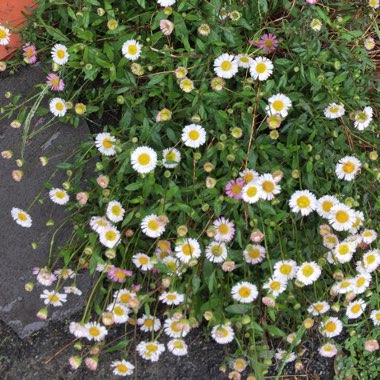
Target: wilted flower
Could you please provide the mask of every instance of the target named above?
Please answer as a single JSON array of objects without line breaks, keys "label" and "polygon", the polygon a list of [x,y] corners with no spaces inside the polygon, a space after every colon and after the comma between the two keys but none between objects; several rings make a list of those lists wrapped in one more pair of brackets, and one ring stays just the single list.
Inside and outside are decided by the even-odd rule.
[{"label": "wilted flower", "polygon": [[173,32],[174,28],[174,24],[170,21],[166,19],[160,21],[160,28],[164,35],[167,36],[168,36]]}]

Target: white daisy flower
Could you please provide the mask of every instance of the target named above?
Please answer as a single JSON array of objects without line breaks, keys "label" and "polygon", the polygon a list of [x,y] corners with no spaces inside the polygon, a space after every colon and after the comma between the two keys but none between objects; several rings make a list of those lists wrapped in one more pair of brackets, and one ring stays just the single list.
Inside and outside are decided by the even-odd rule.
[{"label": "white daisy flower", "polygon": [[282,293],[286,290],[286,279],[285,281],[275,277],[271,277],[265,284],[264,282],[263,288],[268,290],[269,293],[273,295],[273,297],[276,297]]},{"label": "white daisy flower", "polygon": [[63,269],[58,269],[54,271],[54,273],[58,278],[67,279],[71,279],[76,277],[76,274],[72,269],[68,268],[61,268]]},{"label": "white daisy flower", "polygon": [[351,181],[354,179],[361,167],[361,162],[355,157],[350,156],[346,156],[339,160],[336,166],[335,171],[336,174],[339,179],[343,179],[347,181]]},{"label": "white daisy flower", "polygon": [[234,338],[235,334],[231,326],[229,325],[221,324],[213,327],[211,333],[212,338],[218,343],[221,344],[227,344],[231,342]]},{"label": "white daisy flower", "polygon": [[98,342],[103,340],[107,334],[108,333],[107,329],[103,326],[96,322],[89,322],[84,325],[84,326],[86,330],[86,338],[91,341],[92,340]]},{"label": "white daisy flower", "polygon": [[192,124],[185,126],[183,129],[181,138],[185,146],[187,146],[193,148],[197,148],[204,144],[206,141],[206,133],[205,129],[201,126],[196,124]]},{"label": "white daisy flower", "polygon": [[341,281],[340,281],[333,285],[331,289],[333,294],[346,294],[351,291],[353,290],[353,282],[351,278],[348,278]]},{"label": "white daisy flower", "polygon": [[143,253],[138,253],[132,256],[132,261],[138,269],[139,268],[143,271],[147,271],[153,269],[153,264],[150,257],[147,255]]},{"label": "white daisy flower", "polygon": [[0,45],[8,45],[10,41],[10,34],[11,36],[9,29],[1,25],[0,26]]},{"label": "white daisy flower", "polygon": [[125,209],[122,206],[120,202],[116,201],[112,201],[108,203],[108,204],[106,212],[107,217],[111,222],[116,223],[122,221],[125,213]]},{"label": "white daisy flower", "polygon": [[363,273],[359,273],[352,281],[353,290],[355,294],[361,294],[365,292],[369,286],[372,278],[371,274],[364,272]]},{"label": "white daisy flower", "polygon": [[367,244],[369,244],[368,245],[372,243],[377,239],[377,235],[376,231],[370,229],[366,229],[361,232],[362,241]]},{"label": "white daisy flower", "polygon": [[160,221],[159,217],[155,214],[151,214],[143,218],[142,222],[141,223],[141,228],[144,234],[152,238],[156,238],[162,235],[165,231],[165,225]]},{"label": "white daisy flower", "polygon": [[57,97],[50,100],[49,105],[50,112],[55,116],[60,117],[62,117],[66,115],[67,109],[65,101],[62,99]]},{"label": "white daisy flower", "polygon": [[258,295],[258,291],[256,286],[254,284],[244,281],[243,281],[234,285],[231,290],[231,294],[233,299],[239,302],[244,303],[251,303],[256,299]]},{"label": "white daisy flower", "polygon": [[328,195],[326,195],[320,198],[319,198],[317,203],[316,210],[319,215],[324,218],[328,218],[330,213],[331,208],[339,203],[338,199],[334,196]]},{"label": "white daisy flower", "polygon": [[161,321],[157,318],[153,316],[148,316],[144,313],[142,317],[137,319],[137,322],[140,327],[141,330],[145,332],[149,332],[156,331],[160,330],[161,326]]},{"label": "white daisy flower", "polygon": [[330,310],[330,308],[329,304],[325,301],[320,301],[322,302],[318,302],[314,303],[308,307],[307,311],[314,316],[316,316],[324,314],[329,310]]},{"label": "white daisy flower", "polygon": [[115,144],[116,142],[116,138],[109,133],[104,132],[106,133],[101,133],[97,134],[95,141],[95,144],[99,151],[101,153],[107,156],[111,156],[116,154]]},{"label": "white daisy flower", "polygon": [[245,169],[245,170],[239,173],[240,178],[242,178],[246,184],[247,184],[253,181],[257,181],[257,180],[259,177],[259,173],[251,169]]},{"label": "white daisy flower", "polygon": [[135,149],[131,154],[131,160],[132,166],[134,170],[141,174],[145,174],[150,172],[154,170],[157,164],[157,153],[151,148],[147,146],[143,146]]},{"label": "white daisy flower", "polygon": [[301,282],[305,285],[309,285],[313,283],[320,277],[321,273],[321,267],[317,264],[314,262],[304,262],[299,268],[296,276],[297,280]]},{"label": "white daisy flower", "polygon": [[112,312],[114,319],[115,323],[119,324],[127,322],[129,318],[129,313],[130,315],[131,311],[125,304],[119,303],[112,303],[107,306],[107,311]]},{"label": "white daisy flower", "polygon": [[215,230],[215,233],[214,240],[218,242],[229,242],[233,239],[235,231],[234,223],[223,217],[220,217],[213,222],[213,226]]},{"label": "white daisy flower", "polygon": [[263,261],[265,257],[266,253],[266,251],[264,247],[260,245],[256,244],[252,245],[250,243],[245,249],[243,252],[243,255],[246,262],[250,264],[257,264]]},{"label": "white daisy flower", "polygon": [[136,40],[132,39],[125,42],[122,46],[122,53],[126,59],[134,61],[136,60],[140,57],[141,53],[142,45],[138,42]]},{"label": "white daisy flower", "polygon": [[368,106],[361,111],[356,112],[354,118],[354,127],[359,130],[361,131],[367,128],[373,119],[373,111],[372,107]]},{"label": "white daisy flower", "polygon": [[371,273],[375,271],[378,267],[380,264],[380,257],[379,250],[371,250],[373,251],[369,251],[363,255],[363,259],[362,259],[365,270],[367,273]]},{"label": "white daisy flower", "polygon": [[337,354],[338,350],[335,344],[327,343],[323,345],[318,349],[319,354],[323,357],[327,357],[329,358],[333,357]]},{"label": "white daisy flower", "polygon": [[116,303],[127,304],[133,299],[136,298],[137,294],[134,292],[130,291],[127,289],[121,289],[116,292],[115,292],[113,296],[115,300]]},{"label": "white daisy flower", "polygon": [[176,0],[157,0],[157,3],[163,7],[169,7],[175,4]]},{"label": "white daisy flower", "polygon": [[101,244],[108,248],[113,248],[119,243],[120,239],[120,233],[117,229],[116,227],[110,226],[112,227],[107,227],[103,229],[99,232],[99,237]]},{"label": "white daisy flower", "polygon": [[[250,68],[250,72],[251,76],[252,77],[261,81],[265,81],[266,80],[272,75],[273,71],[273,65],[272,61],[265,57],[256,57],[251,64]],[[277,112],[275,113],[279,113],[281,112]]]},{"label": "white daisy flower", "polygon": [[174,305],[176,306],[184,302],[184,295],[174,291],[175,292],[164,292],[160,295],[159,300],[168,305]]},{"label": "white daisy flower", "polygon": [[169,318],[165,320],[164,327],[165,334],[172,338],[184,338],[190,331],[190,326],[188,322],[187,321],[183,321],[172,318]]},{"label": "white daisy flower", "polygon": [[339,105],[335,103],[332,103],[328,105],[328,106],[324,111],[325,118],[326,117],[330,119],[335,119],[340,117],[344,115],[345,114],[345,110],[343,105]]},{"label": "white daisy flower", "polygon": [[80,296],[82,295],[82,291],[78,288],[75,286],[65,286],[64,288],[64,292],[67,294],[72,294]]},{"label": "white daisy flower", "polygon": [[312,19],[311,23],[310,24],[311,29],[313,29],[315,31],[320,31],[322,27],[322,22],[318,19]]},{"label": "white daisy flower", "polygon": [[168,350],[172,353],[177,356],[183,356],[188,354],[188,347],[184,340],[180,339],[171,339],[167,344]]},{"label": "white daisy flower", "polygon": [[90,219],[90,223],[89,223],[92,230],[98,233],[100,233],[100,232],[102,229],[111,227],[113,225],[104,217],[95,216]]},{"label": "white daisy flower", "polygon": [[368,3],[368,4],[371,8],[375,9],[379,8],[380,4],[380,1],[378,0],[369,0]]},{"label": "white daisy flower", "polygon": [[287,280],[295,278],[298,269],[297,264],[294,260],[281,260],[274,265],[274,276],[277,278],[281,281],[282,280],[287,281]]},{"label": "white daisy flower", "polygon": [[242,199],[246,202],[250,204],[253,204],[260,200],[263,196],[264,195],[261,188],[257,182],[253,181],[252,181],[248,183],[242,188]]},{"label": "white daisy flower", "polygon": [[66,191],[67,190],[56,188],[54,188],[49,191],[49,196],[52,201],[57,204],[62,205],[66,205],[69,200],[69,196]]},{"label": "white daisy flower", "polygon": [[225,53],[215,59],[214,64],[214,71],[218,77],[228,79],[232,78],[238,71],[238,64],[236,58],[235,60],[235,56]]},{"label": "white daisy flower", "polygon": [[123,377],[132,375],[134,370],[135,366],[133,365],[129,362],[123,359],[124,360],[119,360],[111,362],[111,368],[113,368],[113,374],[120,376],[124,376]]},{"label": "white daisy flower", "polygon": [[200,246],[197,240],[193,238],[186,238],[179,244],[177,244],[175,248],[176,256],[181,262],[188,263],[192,259],[200,258],[201,252]]},{"label": "white daisy flower", "polygon": [[30,215],[23,210],[15,207],[13,207],[11,211],[11,215],[15,222],[19,225],[23,227],[30,228],[32,225],[32,219]]},{"label": "white daisy flower", "polygon": [[289,201],[289,205],[292,211],[292,212],[297,213],[295,212],[300,212],[302,216],[304,216],[309,215],[312,211],[316,209],[317,201],[316,197],[308,190],[305,190],[301,191],[295,191],[291,197]]},{"label": "white daisy flower", "polygon": [[86,336],[87,330],[82,324],[75,322],[71,322],[69,326],[69,330],[71,334],[78,338],[81,338]]},{"label": "white daisy flower", "polygon": [[158,361],[160,356],[165,350],[165,346],[157,341],[146,342],[142,341],[137,345],[136,349],[140,356],[145,359],[154,362]]},{"label": "white daisy flower", "polygon": [[280,361],[286,360],[284,361],[287,363],[293,362],[297,358],[296,354],[292,352],[290,353],[284,350],[278,349],[275,355],[275,358]]},{"label": "white daisy flower", "polygon": [[346,315],[348,319],[356,319],[360,317],[363,313],[366,308],[367,305],[366,305],[364,300],[360,299],[354,301],[349,303],[346,310]]},{"label": "white daisy flower", "polygon": [[261,190],[262,196],[261,194],[262,199],[266,200],[270,200],[274,199],[276,195],[280,193],[281,189],[280,185],[277,184],[273,177],[270,173],[265,173],[258,178],[257,183]]},{"label": "white daisy flower", "polygon": [[271,115],[275,114],[279,114],[281,117],[285,118],[288,114],[289,109],[292,105],[292,103],[290,99],[285,95],[281,93],[280,93],[270,97],[268,100],[269,104],[266,108],[267,114]]},{"label": "white daisy flower", "polygon": [[55,291],[49,291],[45,289],[41,295],[40,296],[41,299],[44,299],[44,304],[47,305],[52,305],[56,307],[64,305],[62,304],[67,301],[67,294],[62,294]]},{"label": "white daisy flower", "polygon": [[327,337],[331,338],[337,336],[342,332],[343,326],[342,322],[337,318],[335,317],[329,317],[328,319],[323,322],[321,322],[320,329],[321,334]]},{"label": "white daisy flower", "polygon": [[[348,231],[351,233],[356,233],[360,228],[363,224],[364,220],[365,220],[363,212],[356,210],[354,210],[355,218],[355,223],[354,221],[352,228]],[[362,239],[362,236],[361,237]],[[358,243],[359,245],[359,242]]]},{"label": "white daisy flower", "polygon": [[351,242],[340,242],[342,243],[338,243],[334,249],[334,256],[336,260],[340,263],[345,263],[350,262],[356,249],[356,244]]},{"label": "white daisy flower", "polygon": [[355,221],[355,214],[353,210],[347,206],[343,204],[339,203],[331,208],[328,218],[330,224],[335,230],[340,231],[347,231],[351,229]]},{"label": "white daisy flower", "polygon": [[51,54],[52,57],[54,62],[55,63],[59,65],[63,65],[67,63],[69,59],[69,55],[70,56],[67,50],[67,47],[61,44],[55,44],[52,49]]},{"label": "white daisy flower", "polygon": [[177,167],[180,162],[181,158],[181,156],[180,151],[175,148],[166,148],[168,149],[164,149],[162,153],[163,157],[163,165],[165,168],[169,168],[169,169]]},{"label": "white daisy flower", "polygon": [[380,326],[380,310],[373,310],[370,315],[370,317],[372,320],[374,325],[376,326]]},{"label": "white daisy flower", "polygon": [[242,68],[246,69],[250,68],[251,64],[252,64],[253,60],[249,55],[245,54],[239,54],[235,59],[238,65],[238,67],[242,67]]},{"label": "white daisy flower", "polygon": [[206,258],[210,261],[216,263],[220,263],[225,261],[227,257],[227,249],[225,243],[221,242],[211,242],[206,248]]}]

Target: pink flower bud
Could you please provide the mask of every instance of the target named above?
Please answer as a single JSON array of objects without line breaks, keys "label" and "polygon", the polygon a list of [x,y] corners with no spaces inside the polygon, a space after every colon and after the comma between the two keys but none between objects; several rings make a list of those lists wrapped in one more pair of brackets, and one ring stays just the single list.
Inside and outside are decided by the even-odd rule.
[{"label": "pink flower bud", "polygon": [[85,359],[85,363],[88,369],[92,371],[96,371],[98,364],[98,358],[97,356],[93,356]]},{"label": "pink flower bud", "polygon": [[369,340],[365,342],[364,346],[366,351],[371,352],[377,351],[379,348],[379,344],[377,340]]},{"label": "pink flower bud", "polygon": [[259,230],[255,230],[251,233],[250,237],[251,241],[255,243],[260,243],[264,238],[264,234]]},{"label": "pink flower bud", "polygon": [[98,185],[102,188],[105,189],[108,187],[109,183],[109,177],[104,175],[102,175],[98,177],[97,180]]},{"label": "pink flower bud", "polygon": [[13,170],[12,173],[12,177],[14,181],[19,182],[20,182],[24,174],[25,173],[21,170]]},{"label": "pink flower bud", "polygon": [[84,192],[80,192],[76,195],[76,199],[80,205],[85,205],[87,203],[88,199],[88,194]]},{"label": "pink flower bud", "polygon": [[167,36],[168,36],[173,32],[174,28],[174,24],[170,21],[166,19],[160,21],[160,28],[164,35]]},{"label": "pink flower bud", "polygon": [[80,356],[76,355],[77,356],[72,356],[69,358],[69,362],[70,366],[73,370],[75,370],[79,368],[82,362],[82,360]]}]

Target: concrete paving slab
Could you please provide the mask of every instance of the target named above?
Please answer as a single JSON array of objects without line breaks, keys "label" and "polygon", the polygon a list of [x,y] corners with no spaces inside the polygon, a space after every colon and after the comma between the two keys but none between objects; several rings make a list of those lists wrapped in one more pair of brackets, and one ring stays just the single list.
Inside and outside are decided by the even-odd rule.
[{"label": "concrete paving slab", "polygon": [[[88,128],[85,124],[75,128],[60,123],[39,134],[29,142],[25,150],[24,177],[20,182],[15,182],[11,176],[12,170],[18,169],[15,159],[19,158],[22,128],[17,129],[11,128],[9,120],[0,120],[0,151],[13,150],[15,154],[11,160],[0,158],[0,318],[13,328],[20,337],[25,337],[47,324],[37,319],[36,313],[43,305],[40,295],[45,287],[38,285],[31,294],[24,289],[25,283],[33,279],[32,267],[43,267],[46,263],[49,252],[51,236],[64,218],[68,216],[64,211],[64,206],[55,205],[48,198],[48,190],[43,186],[55,170],[56,164],[63,161],[71,154],[80,142],[90,138]],[[4,97],[5,92],[10,91],[14,94],[30,94],[33,90],[33,85],[44,81],[45,75],[40,66],[36,66],[21,69],[16,75],[3,78],[0,82],[0,107],[5,106],[10,101]],[[42,205],[37,201],[30,211],[33,221],[32,228],[23,228],[14,222],[10,213],[12,207],[26,209],[41,190],[45,201]],[[51,308],[49,318],[55,319],[66,318],[83,306],[80,300],[85,298],[68,294],[68,301],[63,307]],[[68,224],[58,232],[55,240],[54,251],[67,242],[72,227]],[[50,183],[60,188],[65,178],[65,172],[61,170]],[[84,275],[78,277],[78,287],[88,289],[90,279]],[[50,116],[34,117],[32,124],[34,128],[43,125]],[[40,156],[51,157],[47,166],[42,167],[39,161]],[[55,226],[46,227],[46,222],[51,219],[55,221]],[[38,242],[38,249],[32,249],[32,242]]]}]

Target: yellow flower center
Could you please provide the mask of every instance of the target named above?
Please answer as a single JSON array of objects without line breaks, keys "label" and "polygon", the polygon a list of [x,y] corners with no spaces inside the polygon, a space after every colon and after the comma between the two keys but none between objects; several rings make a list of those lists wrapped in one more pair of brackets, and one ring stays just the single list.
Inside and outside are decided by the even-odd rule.
[{"label": "yellow flower center", "polygon": [[158,347],[156,344],[148,344],[147,343],[146,348],[150,353],[153,353],[157,351]]},{"label": "yellow flower center", "polygon": [[269,286],[271,290],[277,291],[280,290],[281,286],[281,283],[278,281],[272,281]]},{"label": "yellow flower center", "polygon": [[129,45],[128,48],[128,53],[131,55],[136,55],[138,50],[136,45]]},{"label": "yellow flower center", "polygon": [[372,232],[370,231],[364,231],[363,234],[364,237],[371,237],[372,236]]},{"label": "yellow flower center", "polygon": [[261,62],[256,65],[256,69],[257,73],[261,74],[266,72],[267,69],[267,65],[263,62]]},{"label": "yellow flower center", "polygon": [[233,194],[238,195],[241,193],[242,188],[241,186],[237,184],[233,184],[230,189]]},{"label": "yellow flower center", "polygon": [[138,160],[139,164],[142,165],[146,165],[150,163],[151,159],[149,154],[147,153],[143,153],[139,155]]},{"label": "yellow flower center", "polygon": [[105,236],[106,240],[111,241],[115,240],[117,237],[117,235],[115,231],[110,230],[105,233]]},{"label": "yellow flower center", "polygon": [[122,316],[124,315],[124,311],[120,306],[116,306],[113,310],[114,314],[118,316]]},{"label": "yellow flower center", "polygon": [[55,194],[56,197],[60,199],[63,199],[65,197],[65,193],[61,191],[57,191]]},{"label": "yellow flower center", "polygon": [[213,255],[218,257],[222,255],[223,251],[222,247],[218,245],[216,245],[211,248],[211,251]]},{"label": "yellow flower center", "polygon": [[314,273],[314,268],[310,265],[306,265],[302,268],[302,272],[305,277],[309,277],[313,275]]},{"label": "yellow flower center", "polygon": [[251,182],[254,178],[254,174],[251,172],[249,172],[245,174],[243,179],[245,179],[243,180],[247,183]]},{"label": "yellow flower center", "polygon": [[139,261],[141,265],[147,265],[149,263],[149,259],[147,257],[143,256],[139,258]]},{"label": "yellow flower center", "polygon": [[250,296],[251,294],[251,289],[245,286],[241,286],[243,287],[240,287],[239,292],[238,290],[239,295],[243,298],[246,298]]},{"label": "yellow flower center", "polygon": [[61,102],[57,102],[55,107],[57,107],[55,108],[59,111],[62,111],[64,108],[64,104]]},{"label": "yellow flower center", "polygon": [[51,79],[51,84],[52,86],[57,87],[59,86],[59,82],[58,78],[55,78]]},{"label": "yellow flower center", "polygon": [[379,321],[380,321],[380,313],[377,313],[375,316],[376,320]]},{"label": "yellow flower center", "polygon": [[363,123],[367,121],[368,117],[366,113],[364,112],[358,112],[355,116],[355,120],[359,122],[359,123]]},{"label": "yellow flower center", "polygon": [[167,300],[171,301],[175,301],[177,298],[178,297],[174,294],[168,294],[166,298]]},{"label": "yellow flower center", "polygon": [[221,65],[221,69],[224,71],[228,71],[231,70],[232,66],[231,62],[226,60],[227,61],[223,61]]},{"label": "yellow flower center", "polygon": [[116,368],[120,373],[124,373],[128,372],[128,367],[123,364],[118,364],[116,367]]},{"label": "yellow flower center", "polygon": [[324,351],[329,352],[333,351],[333,347],[329,345],[326,345],[323,347]]},{"label": "yellow flower center", "polygon": [[178,322],[174,321],[175,322],[172,322],[171,326],[170,326],[173,331],[177,333],[181,332],[182,330],[179,326]]},{"label": "yellow flower center", "polygon": [[248,197],[254,197],[257,193],[257,188],[253,186],[252,186],[247,189],[247,193]]},{"label": "yellow flower center", "polygon": [[300,196],[297,200],[297,204],[299,208],[305,208],[309,207],[311,203],[309,198],[306,196]]},{"label": "yellow flower center", "polygon": [[368,255],[365,260],[367,264],[373,264],[375,261],[375,256],[373,255]]},{"label": "yellow flower center", "polygon": [[123,303],[128,303],[131,298],[130,294],[125,293],[120,296],[120,301]]},{"label": "yellow flower center", "polygon": [[351,286],[351,283],[348,281],[344,281],[340,284],[340,288],[342,289],[347,288]]},{"label": "yellow flower center", "polygon": [[107,138],[105,138],[102,142],[103,147],[107,149],[108,149],[113,147],[113,144],[111,140]]},{"label": "yellow flower center", "polygon": [[171,151],[167,153],[165,157],[166,160],[171,161],[175,161],[176,156],[174,152],[172,151]]},{"label": "yellow flower center", "polygon": [[323,309],[324,308],[323,304],[316,304],[318,305],[314,305],[314,309],[318,312],[321,312]]},{"label": "yellow flower center", "polygon": [[349,162],[344,163],[342,167],[342,170],[346,173],[350,174],[351,173],[355,170],[355,164],[349,161]]},{"label": "yellow flower center", "polygon": [[333,206],[333,202],[332,202],[328,200],[324,201],[322,204],[322,208],[325,212],[329,212],[330,210]]},{"label": "yellow flower center", "polygon": [[340,223],[346,223],[349,219],[349,215],[346,211],[342,210],[339,210],[336,214],[335,219]]},{"label": "yellow flower center", "polygon": [[50,294],[48,298],[50,302],[54,303],[59,301],[59,297],[55,294],[51,295]]},{"label": "yellow flower center", "polygon": [[27,58],[31,58],[34,54],[34,53],[33,49],[29,48],[28,47],[25,51],[25,54]]},{"label": "yellow flower center", "polygon": [[57,53],[57,57],[60,59],[63,59],[65,56],[65,51],[63,50],[57,50],[56,55]]},{"label": "yellow flower center", "polygon": [[94,326],[90,328],[89,331],[88,331],[91,336],[96,337],[100,335],[100,331],[96,326],[95,328]]},{"label": "yellow flower center", "polygon": [[183,349],[184,347],[183,343],[182,342],[177,340],[177,342],[176,340],[173,344],[173,346],[178,349]]},{"label": "yellow flower center", "polygon": [[242,56],[241,58],[240,56],[240,61],[243,63],[248,63],[249,62],[249,58],[246,56]]},{"label": "yellow flower center", "polygon": [[152,319],[148,319],[144,321],[144,326],[149,327],[147,328],[152,328],[154,324]]},{"label": "yellow flower center", "polygon": [[122,270],[115,270],[114,274],[116,278],[120,280],[125,279],[126,275]]},{"label": "yellow flower center", "polygon": [[270,193],[274,190],[275,186],[273,183],[274,182],[268,181],[264,181],[262,185],[263,190],[268,193]]},{"label": "yellow flower center", "polygon": [[255,259],[259,258],[261,254],[260,250],[256,248],[253,248],[248,251],[248,253],[249,257],[253,259]]},{"label": "yellow flower center", "polygon": [[289,275],[291,273],[292,267],[291,265],[287,264],[282,264],[279,269],[280,273],[281,273],[285,275]]},{"label": "yellow flower center", "polygon": [[351,307],[351,312],[355,314],[359,313],[361,309],[361,305],[360,304],[356,304]]},{"label": "yellow flower center", "polygon": [[350,249],[348,244],[343,244],[338,247],[338,253],[342,255],[346,255],[346,254],[350,253]]},{"label": "yellow flower center", "polygon": [[364,285],[366,280],[365,279],[364,277],[359,277],[361,278],[358,278],[356,283],[357,287],[360,287]]},{"label": "yellow flower center", "polygon": [[190,131],[188,135],[190,139],[194,141],[199,139],[200,135],[198,131],[197,130],[193,130],[191,131]]},{"label": "yellow flower center", "polygon": [[331,333],[335,331],[337,327],[335,322],[329,321],[325,326],[326,331],[330,333]]},{"label": "yellow flower center", "polygon": [[148,227],[150,230],[157,231],[160,227],[160,226],[157,222],[157,221],[153,219],[148,222]]},{"label": "yellow flower center", "polygon": [[273,46],[273,41],[270,39],[266,39],[264,43],[264,46],[268,48],[272,48]]},{"label": "yellow flower center", "polygon": [[279,112],[283,110],[284,106],[284,104],[282,100],[275,100],[272,104],[273,109],[277,112]]},{"label": "yellow flower center", "polygon": [[6,38],[7,35],[5,31],[1,29],[0,30],[0,39],[2,39]]},{"label": "yellow flower center", "polygon": [[113,206],[112,206],[111,210],[114,215],[119,216],[122,214],[122,211],[120,207],[121,206],[115,205]]},{"label": "yellow flower center", "polygon": [[335,106],[333,106],[329,108],[329,111],[332,113],[337,113],[339,111],[339,107]]},{"label": "yellow flower center", "polygon": [[21,221],[25,221],[27,220],[27,216],[25,214],[21,212],[20,211],[17,215],[18,217]]},{"label": "yellow flower center", "polygon": [[219,229],[220,234],[225,235],[229,233],[229,228],[228,224],[223,223],[218,226],[218,231]]},{"label": "yellow flower center", "polygon": [[183,254],[187,256],[191,256],[194,250],[193,246],[190,244],[187,243],[183,245],[182,250]]}]

